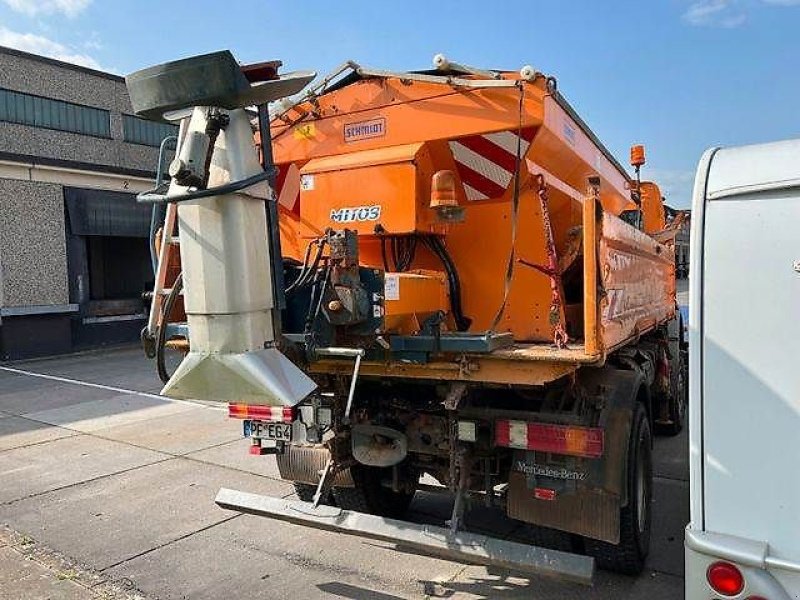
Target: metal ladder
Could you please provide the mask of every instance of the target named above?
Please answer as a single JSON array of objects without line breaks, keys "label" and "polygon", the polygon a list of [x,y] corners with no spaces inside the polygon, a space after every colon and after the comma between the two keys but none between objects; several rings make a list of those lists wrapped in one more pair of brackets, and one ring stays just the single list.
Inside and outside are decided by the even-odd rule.
[{"label": "metal ladder", "polygon": [[168,327],[167,334],[167,339],[176,336],[187,337],[188,329],[184,323],[160,323],[166,298],[172,292],[172,288],[167,286],[167,278],[171,268],[178,256],[179,237],[174,235],[177,218],[177,204],[171,203],[167,205],[162,232],[160,248],[158,248],[158,261],[155,276],[155,282],[151,300],[151,306],[147,326],[147,334],[153,338],[157,335],[159,327],[164,326]]}]

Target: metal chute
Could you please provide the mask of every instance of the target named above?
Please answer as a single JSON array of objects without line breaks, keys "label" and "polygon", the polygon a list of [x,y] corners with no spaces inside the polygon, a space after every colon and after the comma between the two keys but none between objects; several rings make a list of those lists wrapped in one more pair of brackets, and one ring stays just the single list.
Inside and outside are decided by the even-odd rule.
[{"label": "metal chute", "polygon": [[267,183],[269,173],[260,165],[246,106],[260,105],[301,90],[316,74],[298,72],[281,78],[275,74],[265,81],[251,83],[228,51],[166,63],[128,75],[126,80],[136,114],[161,119],[167,112],[182,119],[176,157],[169,169],[172,180],[166,193],[159,189],[140,195],[140,202],[180,202],[177,217],[184,290],[184,302],[191,342],[189,352],[161,392],[170,397],[271,405],[295,405],[315,390],[316,384],[276,348],[274,324],[277,318],[271,272],[273,268],[267,223],[266,203],[274,197]]}]

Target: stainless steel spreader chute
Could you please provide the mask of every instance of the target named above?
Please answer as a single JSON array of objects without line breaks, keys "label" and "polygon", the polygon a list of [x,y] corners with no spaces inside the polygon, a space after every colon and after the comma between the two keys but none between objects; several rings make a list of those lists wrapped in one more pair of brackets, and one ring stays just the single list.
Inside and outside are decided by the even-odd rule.
[{"label": "stainless steel spreader chute", "polygon": [[191,341],[189,351],[161,392],[166,396],[226,402],[234,401],[275,406],[295,406],[316,388],[314,382],[276,348],[275,288],[272,275],[274,266],[266,203],[273,198],[268,181],[273,174],[261,164],[253,140],[251,118],[245,107],[262,105],[300,91],[316,76],[312,71],[277,75],[277,63],[263,63],[255,69],[240,66],[229,51],[223,51],[166,63],[135,72],[126,78],[133,108],[138,115],[148,118],[179,118],[182,122],[176,155],[170,167],[171,182],[166,190],[156,189],[140,195],[139,201],[180,203],[177,213],[185,309]]}]

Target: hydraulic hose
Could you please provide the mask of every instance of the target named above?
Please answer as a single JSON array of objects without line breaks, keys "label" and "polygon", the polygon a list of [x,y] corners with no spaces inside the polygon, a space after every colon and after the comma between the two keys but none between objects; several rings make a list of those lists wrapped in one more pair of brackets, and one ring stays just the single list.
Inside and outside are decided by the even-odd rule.
[{"label": "hydraulic hose", "polygon": [[469,327],[472,320],[464,315],[461,302],[461,293],[459,276],[455,266],[441,239],[432,236],[428,236],[424,238],[426,244],[442,263],[446,272],[449,286],[451,307],[456,325],[458,331],[466,331]]},{"label": "hydraulic hose", "polygon": [[273,170],[271,169],[239,181],[231,182],[220,186],[183,193],[170,196],[166,193],[162,193],[167,186],[162,185],[142,193],[138,194],[136,198],[138,203],[157,203],[182,202],[195,200],[213,196],[230,194],[235,193],[261,182],[269,179],[274,176]]},{"label": "hydraulic hose", "polygon": [[169,318],[175,303],[183,288],[182,272],[176,278],[168,295],[163,305],[161,320],[156,341],[156,364],[159,377],[165,385],[171,377],[166,368],[164,351],[166,346],[166,332]]}]

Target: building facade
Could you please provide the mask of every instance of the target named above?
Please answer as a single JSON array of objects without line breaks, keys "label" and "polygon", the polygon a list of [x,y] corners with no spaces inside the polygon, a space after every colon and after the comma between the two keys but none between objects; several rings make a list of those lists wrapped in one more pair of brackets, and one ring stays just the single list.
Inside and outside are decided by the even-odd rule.
[{"label": "building facade", "polygon": [[0,360],[72,351],[93,346],[136,339],[146,319],[142,292],[152,288],[153,277],[148,242],[150,207],[135,202],[135,194],[153,187],[161,139],[176,132],[174,126],[135,118],[122,77],[6,48],[0,47]]}]

